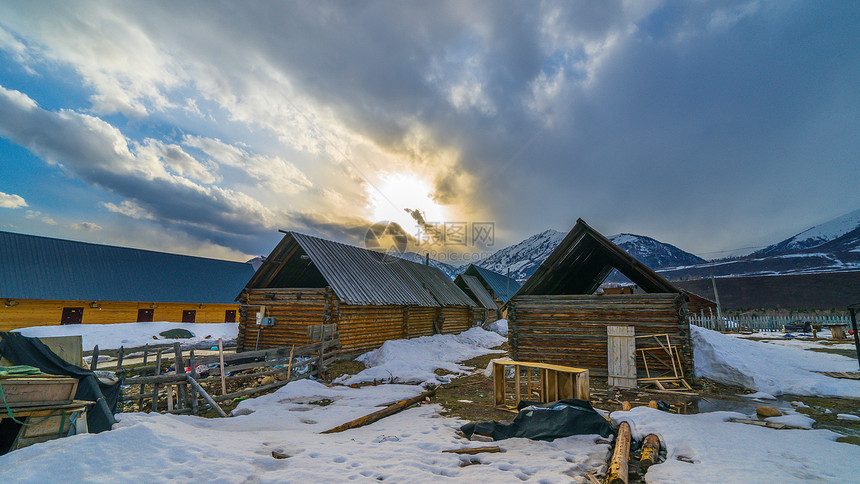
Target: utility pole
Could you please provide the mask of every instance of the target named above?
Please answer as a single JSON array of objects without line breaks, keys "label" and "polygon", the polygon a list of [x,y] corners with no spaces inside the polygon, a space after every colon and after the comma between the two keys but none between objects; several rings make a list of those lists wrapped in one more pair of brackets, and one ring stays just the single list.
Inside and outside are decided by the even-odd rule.
[{"label": "utility pole", "polygon": [[721,307],[718,293],[714,275],[712,274],[712,283],[715,297],[715,301],[717,306],[717,310],[718,322],[716,326],[718,330],[722,331],[725,329],[723,324],[723,320],[721,314]]}]

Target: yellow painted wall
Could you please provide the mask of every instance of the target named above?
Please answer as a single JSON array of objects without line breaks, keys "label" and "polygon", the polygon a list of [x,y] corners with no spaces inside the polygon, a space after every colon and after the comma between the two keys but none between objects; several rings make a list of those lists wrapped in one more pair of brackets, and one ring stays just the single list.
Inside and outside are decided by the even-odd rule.
[{"label": "yellow painted wall", "polygon": [[[93,301],[27,300],[14,300],[15,305],[7,306],[9,300],[0,300],[0,332],[20,328],[41,325],[59,325],[64,307],[83,307],[82,323],[87,324],[118,323],[136,322],[139,309],[152,309],[152,302],[98,302],[99,308],[91,307]],[[196,323],[224,323],[226,310],[237,310],[236,320],[238,321],[239,304],[204,304],[180,303],[157,303],[153,311],[153,321],[181,322],[183,310],[196,310]]]}]

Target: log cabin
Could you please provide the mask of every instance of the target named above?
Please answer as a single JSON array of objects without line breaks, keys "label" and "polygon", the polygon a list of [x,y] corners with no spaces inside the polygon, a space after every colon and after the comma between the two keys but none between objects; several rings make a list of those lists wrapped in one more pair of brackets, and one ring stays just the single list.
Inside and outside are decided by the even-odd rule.
[{"label": "log cabin", "polygon": [[[636,336],[667,334],[671,343],[679,349],[679,358],[685,375],[693,377],[693,358],[691,334],[687,317],[692,305],[695,311],[713,303],[697,296],[692,298],[579,219],[576,224],[560,244],[512,297],[508,304],[509,338],[514,359],[571,366],[590,369],[592,376],[606,376],[608,363],[607,326],[633,326]],[[614,268],[642,289],[645,294],[595,294],[598,288]],[[642,377],[642,361],[637,361],[637,369]]]},{"label": "log cabin", "polygon": [[[284,236],[258,269],[237,298],[240,303],[240,322],[237,346],[239,351],[312,343],[312,328],[328,324],[338,336],[342,355],[362,352],[379,347],[387,340],[439,334],[459,333],[474,325],[480,316],[477,305],[439,269],[378,252],[294,232],[284,232]],[[265,319],[265,324],[257,324],[258,316]]]},{"label": "log cabin", "polygon": [[454,282],[482,308],[486,309],[487,315],[485,320],[490,322],[505,317],[505,305],[513,294],[521,287],[521,283],[507,276],[476,265],[470,264],[463,273],[457,276]]},{"label": "log cabin", "polygon": [[236,322],[239,306],[234,300],[236,293],[254,273],[252,264],[67,240],[0,231],[0,331],[39,325],[118,323],[157,321],[211,323]]}]

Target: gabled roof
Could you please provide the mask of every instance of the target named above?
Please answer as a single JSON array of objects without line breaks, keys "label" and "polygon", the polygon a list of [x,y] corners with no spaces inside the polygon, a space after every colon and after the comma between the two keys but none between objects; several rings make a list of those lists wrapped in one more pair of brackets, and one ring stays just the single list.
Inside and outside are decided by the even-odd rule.
[{"label": "gabled roof", "polygon": [[205,303],[233,304],[234,295],[254,272],[251,264],[74,241],[0,231],[0,299],[35,299],[58,300]]},{"label": "gabled roof", "polygon": [[285,232],[284,236],[247,284],[246,288],[330,287],[342,302],[359,305],[410,305],[434,307],[452,305],[475,306],[474,302],[453,283],[441,270],[381,253],[295,232]]},{"label": "gabled roof", "polygon": [[647,293],[680,293],[681,291],[657,273],[643,264],[586,224],[582,219],[578,219],[576,224],[559,245],[524,284],[515,295],[560,295],[593,294],[614,267]]},{"label": "gabled roof", "polygon": [[485,268],[470,264],[463,273],[479,278],[504,304],[518,291],[522,284],[515,280],[504,275]]},{"label": "gabled roof", "polygon": [[491,295],[476,277],[466,274],[460,274],[454,280],[455,284],[459,287],[477,302],[480,307],[493,310],[497,310],[498,306]]}]

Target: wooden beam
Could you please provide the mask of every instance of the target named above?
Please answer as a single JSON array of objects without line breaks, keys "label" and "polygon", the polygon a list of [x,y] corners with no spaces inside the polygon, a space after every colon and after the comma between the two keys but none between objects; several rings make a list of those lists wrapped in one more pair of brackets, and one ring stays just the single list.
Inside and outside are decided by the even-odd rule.
[{"label": "wooden beam", "polygon": [[607,476],[607,484],[628,484],[628,465],[631,437],[631,431],[628,422],[622,422],[619,427],[618,434],[616,438],[615,448]]},{"label": "wooden beam", "polygon": [[341,432],[347,430],[364,426],[401,411],[421,401],[434,395],[435,395],[438,386],[415,397],[401,401],[393,405],[330,429],[322,432],[322,434],[327,434]]}]

